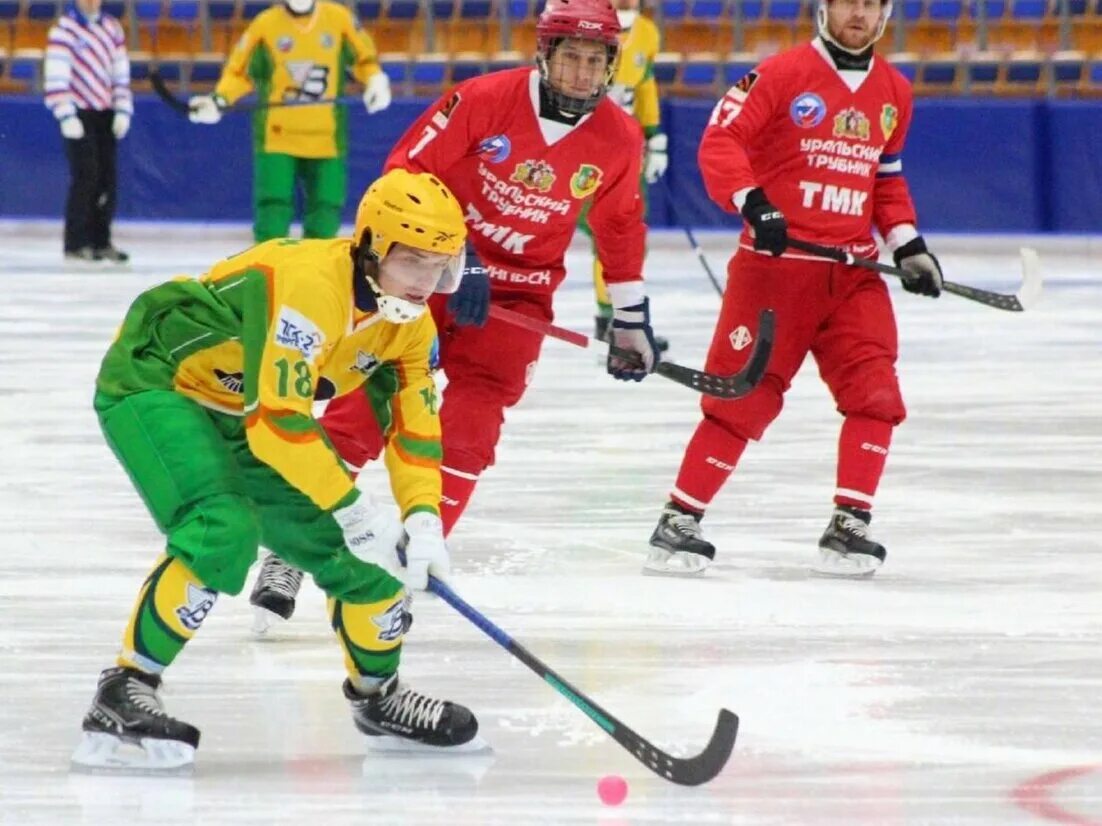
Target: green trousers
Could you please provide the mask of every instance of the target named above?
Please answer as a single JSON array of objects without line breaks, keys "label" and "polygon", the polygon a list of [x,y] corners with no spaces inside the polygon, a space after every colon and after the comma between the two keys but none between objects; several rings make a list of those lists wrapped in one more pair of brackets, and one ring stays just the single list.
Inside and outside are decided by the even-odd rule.
[{"label": "green trousers", "polygon": [[295,182],[301,181],[304,198],[303,235],[307,238],[332,238],[338,233],[347,190],[347,163],[344,157],[322,159],[302,158],[280,153],[256,152],[254,158],[254,238],[257,243],[275,238],[288,237],[294,213]]}]

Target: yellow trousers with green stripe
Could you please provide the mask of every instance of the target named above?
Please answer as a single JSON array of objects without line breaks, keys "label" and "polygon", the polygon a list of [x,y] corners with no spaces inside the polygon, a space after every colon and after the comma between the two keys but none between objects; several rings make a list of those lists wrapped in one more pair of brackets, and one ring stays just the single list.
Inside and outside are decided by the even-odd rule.
[{"label": "yellow trousers with green stripe", "polygon": [[330,599],[330,613],[352,679],[383,679],[397,670],[402,637],[408,624],[408,603],[402,583],[378,567],[352,556],[334,519],[249,451],[242,418],[211,411],[172,390],[150,390],[117,399],[97,394],[95,406],[106,439],[133,482],[166,540],[165,551],[143,584],[124,636],[120,663],[151,672],[161,671],[171,662],[209,614],[219,594],[239,594],[261,544],[294,566],[308,572]]}]

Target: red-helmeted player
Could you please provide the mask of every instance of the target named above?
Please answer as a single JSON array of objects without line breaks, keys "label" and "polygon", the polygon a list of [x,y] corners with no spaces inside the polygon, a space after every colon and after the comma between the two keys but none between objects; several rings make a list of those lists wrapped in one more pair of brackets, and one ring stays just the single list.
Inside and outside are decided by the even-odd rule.
[{"label": "red-helmeted player", "polygon": [[[654,369],[656,354],[642,274],[646,228],[639,185],[645,141],[639,124],[604,95],[615,70],[620,25],[610,0],[550,0],[537,21],[537,67],[499,71],[463,82],[428,109],[397,143],[385,165],[434,174],[449,187],[464,207],[470,235],[469,264],[480,259],[487,275],[480,295],[470,266],[463,280],[464,289],[448,302],[429,302],[440,333],[440,364],[448,378],[441,409],[443,490],[441,514],[446,535],[452,529],[470,499],[481,473],[493,463],[505,410],[519,403],[538,359],[543,336],[487,316],[487,301],[546,322],[552,321],[552,295],[565,276],[564,256],[585,203],[614,308],[613,344],[638,354],[642,368],[610,357],[607,370],[618,379],[640,380]],[[321,420],[336,449],[351,467],[358,468],[381,451],[380,427],[366,393],[333,402]],[[251,601],[285,616],[290,614],[298,581],[272,557],[262,571]]]},{"label": "red-helmeted player", "polygon": [[876,257],[873,227],[887,240],[898,265],[910,272],[903,285],[909,291],[937,297],[942,282],[940,268],[917,231],[913,204],[902,171],[901,153],[912,114],[912,92],[905,78],[872,50],[890,16],[891,4],[880,0],[818,0],[818,38],[765,60],[730,89],[716,106],[699,148],[699,162],[709,195],[728,211],[741,213],[747,227],[728,266],[728,284],[706,364],[707,371],[723,374],[741,369],[749,354],[756,317],[767,306],[776,312],[776,336],[767,375],[754,393],[741,400],[702,399],[703,418],[687,447],[674,488],[652,537],[647,569],[662,573],[696,574],[713,560],[715,547],[703,539],[699,523],[703,513],[735,467],[749,440],[757,440],[780,411],[785,390],[810,351],[842,417],[833,515],[820,541],[816,571],[843,576],[869,576],[884,562],[885,549],[868,536],[870,511],[895,427],[906,417],[896,374],[897,330],[887,287],[878,274],[865,269],[822,261],[787,249],[787,236],[843,248],[858,256]]}]

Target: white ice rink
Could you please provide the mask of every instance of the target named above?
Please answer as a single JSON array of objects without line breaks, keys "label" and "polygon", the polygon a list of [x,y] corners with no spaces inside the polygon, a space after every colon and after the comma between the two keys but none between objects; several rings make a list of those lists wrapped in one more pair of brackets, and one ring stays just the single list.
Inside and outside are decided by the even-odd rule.
[{"label": "white ice rink", "polygon": [[[1039,245],[1047,289],[1037,309],[1015,316],[948,295],[935,302],[894,290],[902,342],[900,371],[911,418],[897,431],[876,509],[875,533],[890,551],[886,565],[871,582],[814,579],[807,570],[830,509],[838,418],[810,363],[763,443],[753,446],[705,519],[706,535],[720,547],[705,580],[646,578],[639,573],[648,538],[699,412],[693,393],[657,376],[632,387],[608,379],[593,354],[550,339],[527,398],[510,416],[499,451],[452,543],[456,591],[613,713],[658,745],[686,755],[703,748],[720,706],[737,711],[743,723],[733,757],[719,778],[700,788],[678,788],[652,775],[578,711],[451,609],[421,598],[404,650],[402,675],[419,689],[471,705],[495,751],[487,757],[366,756],[340,690],[343,663],[316,588],[304,588],[297,617],[269,642],[252,641],[246,597],[224,598],[166,677],[168,711],[203,729],[195,775],[168,779],[70,775],[68,761],[99,671],[112,662],[134,595],[159,549],[160,536],[102,440],[90,405],[97,362],[136,292],[179,272],[198,274],[213,260],[248,245],[244,229],[120,226],[116,241],[134,254],[130,273],[65,271],[57,225],[0,224],[0,519],[0,823],[318,826],[402,824],[1102,824],[1102,242],[1064,238]],[[680,234],[655,233],[647,266],[657,330],[673,340],[672,359],[699,368],[719,304]],[[950,279],[1010,292],[1017,286],[1016,240],[933,238]],[[580,245],[571,256],[572,274],[557,297],[558,323],[589,332],[592,313],[587,254]],[[600,804],[594,784],[604,774],[622,774],[630,783],[629,799],[617,809]],[[716,271],[723,273],[731,236],[701,236]],[[376,470],[364,482],[382,488]]]}]

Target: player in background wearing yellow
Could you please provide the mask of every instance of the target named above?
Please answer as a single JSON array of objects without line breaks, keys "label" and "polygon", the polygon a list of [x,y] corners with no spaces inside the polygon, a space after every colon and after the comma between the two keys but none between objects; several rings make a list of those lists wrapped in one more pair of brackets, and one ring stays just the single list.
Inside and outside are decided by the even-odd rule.
[{"label": "player in background wearing yellow", "polygon": [[[637,120],[643,128],[646,144],[642,179],[640,188],[645,198],[647,184],[655,184],[668,167],[667,137],[661,130],[658,88],[654,73],[654,61],[660,49],[660,35],[655,22],[639,14],[640,0],[614,0],[613,4],[621,27],[619,59],[612,84],[608,88],[608,97]],[[596,337],[605,341],[613,314],[613,307],[603,276],[603,266],[594,249],[593,277],[597,301],[597,314],[595,320]],[[659,352],[669,349],[667,339],[656,335]],[[587,222],[588,209],[582,216],[581,227],[587,234],[592,235]]]},{"label": "player in background wearing yellow", "polygon": [[[331,622],[343,651],[348,677],[343,686],[357,729],[373,738],[438,747],[472,746],[478,723],[466,707],[417,693],[397,681],[401,643],[410,621],[407,588],[425,589],[429,574],[446,578],[450,567],[439,512],[441,494],[439,401],[431,370],[438,335],[426,302],[433,293],[456,291],[462,274],[466,231],[461,207],[450,191],[432,175],[397,169],[372,183],[359,205],[354,238],[269,241],[219,262],[200,279],[180,278],[154,287],[136,298],[104,359],[96,383],[94,405],[106,440],[136,486],[167,542],[138,594],[116,664],[103,672],[73,760],[80,765],[168,769],[192,764],[200,731],[165,714],[159,695],[162,674],[200,627],[221,594],[238,594],[261,544],[310,574],[329,599]],[[385,402],[385,461],[403,524],[359,490],[312,414],[314,401],[363,391],[368,375],[390,368],[394,392]],[[405,528],[407,567],[401,569],[395,547]]]},{"label": "player in background wearing yellow", "polygon": [[253,118],[254,172],[254,241],[288,237],[293,216],[295,183],[300,180],[304,191],[303,234],[305,238],[332,238],[338,232],[347,189],[347,109],[322,102],[342,96],[349,72],[365,87],[363,100],[369,114],[381,111],[391,104],[389,80],[378,64],[374,43],[346,6],[326,0],[285,0],[260,13],[246,29],[230,56],[213,94],[194,96],[189,101],[193,123],[214,124],[220,121],[223,109],[255,89],[258,100],[274,104],[304,104],[256,109]]}]

